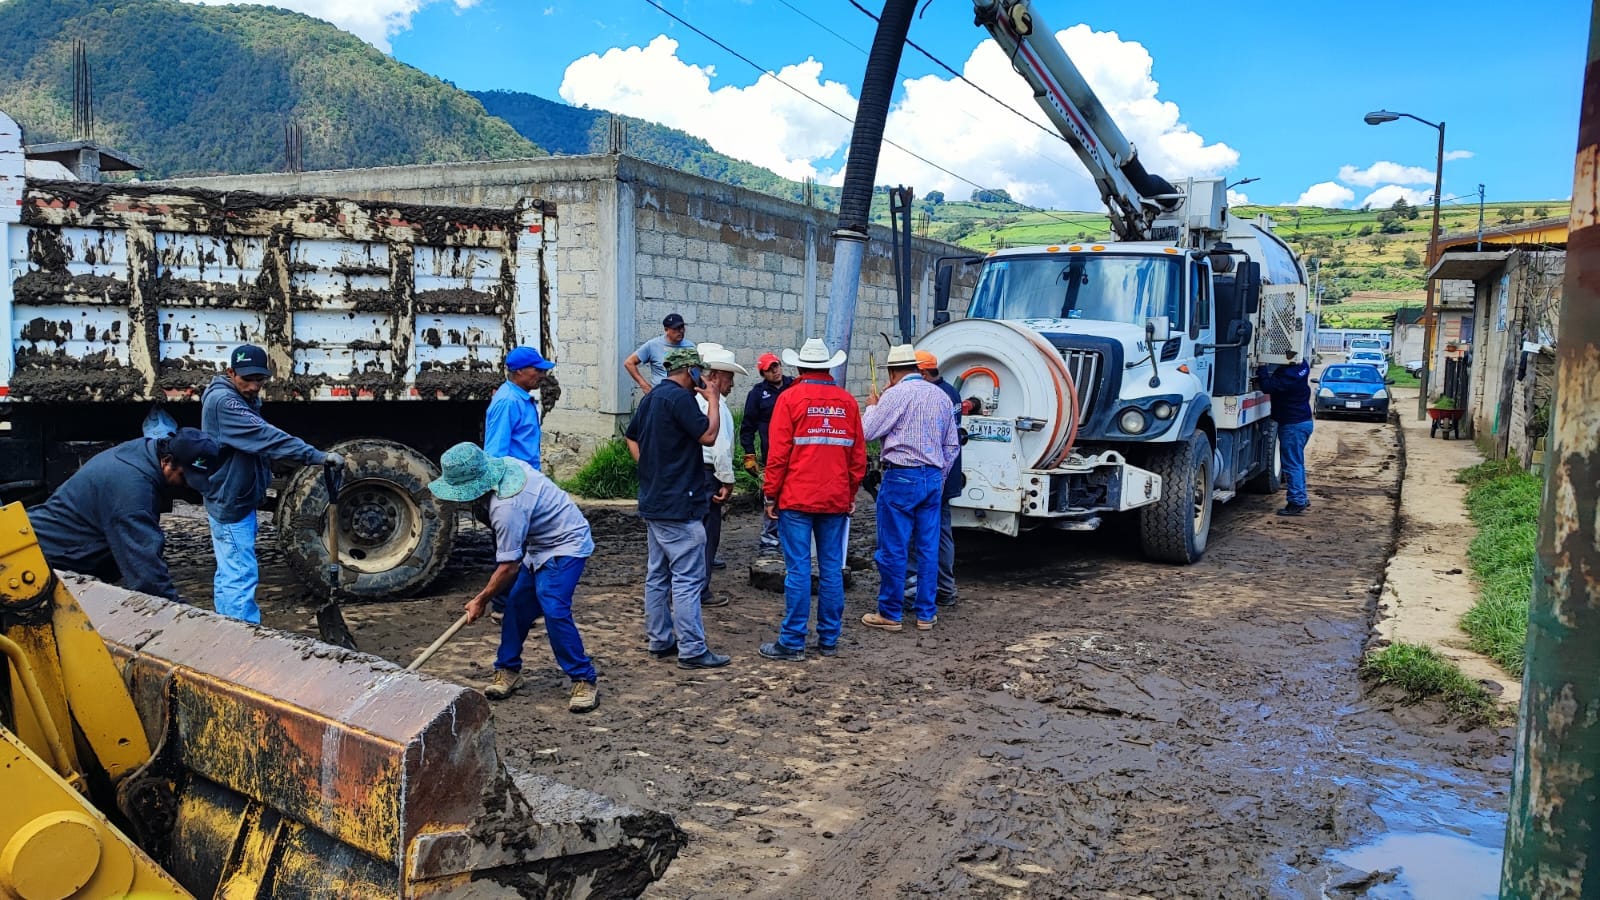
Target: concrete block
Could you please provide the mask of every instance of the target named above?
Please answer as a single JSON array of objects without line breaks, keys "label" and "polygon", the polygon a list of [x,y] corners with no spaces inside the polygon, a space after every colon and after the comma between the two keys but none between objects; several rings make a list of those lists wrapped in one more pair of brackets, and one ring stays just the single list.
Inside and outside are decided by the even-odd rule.
[{"label": "concrete block", "polygon": [[648,254],[636,254],[635,263],[635,270],[637,275],[649,275],[653,273],[654,269],[654,257]]},{"label": "concrete block", "polygon": [[581,273],[563,269],[558,276],[558,290],[564,297],[574,297],[585,293],[583,279]]},{"label": "concrete block", "polygon": [[695,238],[691,238],[687,241],[686,254],[690,259],[698,261],[705,261],[708,257],[708,243],[704,240]]},{"label": "concrete block", "polygon": [[718,264],[710,262],[700,262],[698,265],[698,278],[703,282],[710,284],[716,284],[722,279],[722,269]]},{"label": "concrete block", "polygon": [[649,276],[639,278],[639,291],[640,299],[647,300],[657,300],[663,298],[665,294],[665,283],[664,278]]},{"label": "concrete block", "polygon": [[[689,297],[685,282],[679,279],[670,279],[665,281],[664,298],[672,304],[682,304],[688,301]],[[690,318],[692,310],[679,310],[685,316],[686,320]]]},{"label": "concrete block", "polygon": [[675,272],[678,277],[687,280],[696,280],[699,273],[699,267],[698,263],[685,257],[677,259],[675,265]]},{"label": "concrete block", "polygon": [[659,231],[642,227],[642,222],[636,238],[638,248],[641,254],[661,254],[664,249],[664,235]]},{"label": "concrete block", "polygon": [[683,236],[669,232],[664,235],[663,251],[665,255],[676,257],[681,257],[685,255],[687,241]]},{"label": "concrete block", "polygon": [[741,268],[738,272],[739,284],[746,288],[754,288],[758,286],[757,271],[747,268]]},{"label": "concrete block", "polygon": [[712,283],[708,289],[708,301],[713,304],[720,306],[726,305],[728,301],[727,297],[729,289],[726,285],[719,283]]}]

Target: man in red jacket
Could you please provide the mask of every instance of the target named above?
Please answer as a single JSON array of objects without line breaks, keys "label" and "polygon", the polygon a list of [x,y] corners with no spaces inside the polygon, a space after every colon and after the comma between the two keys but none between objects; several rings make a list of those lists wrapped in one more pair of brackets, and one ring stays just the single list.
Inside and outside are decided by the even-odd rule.
[{"label": "man in red jacket", "polygon": [[845,600],[843,574],[845,529],[866,470],[866,448],[857,401],[844,389],[836,385],[828,372],[845,361],[845,351],[832,354],[821,340],[809,339],[798,353],[784,349],[784,363],[800,370],[798,379],[778,396],[772,412],[764,485],[765,515],[778,521],[779,538],[786,564],[785,587],[786,610],[778,639],[758,648],[763,657],[788,661],[803,661],[810,613],[812,544],[815,539],[819,572],[817,607],[818,652],[824,656],[836,656]]}]

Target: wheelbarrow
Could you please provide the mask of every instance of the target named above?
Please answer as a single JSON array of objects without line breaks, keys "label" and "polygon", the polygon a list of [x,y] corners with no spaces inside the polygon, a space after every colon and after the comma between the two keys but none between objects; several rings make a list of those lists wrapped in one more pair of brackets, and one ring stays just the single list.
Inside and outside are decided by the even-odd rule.
[{"label": "wheelbarrow", "polygon": [[1460,439],[1459,426],[1465,409],[1457,408],[1440,408],[1431,406],[1427,408],[1430,419],[1430,437],[1435,437],[1442,433],[1446,439]]}]

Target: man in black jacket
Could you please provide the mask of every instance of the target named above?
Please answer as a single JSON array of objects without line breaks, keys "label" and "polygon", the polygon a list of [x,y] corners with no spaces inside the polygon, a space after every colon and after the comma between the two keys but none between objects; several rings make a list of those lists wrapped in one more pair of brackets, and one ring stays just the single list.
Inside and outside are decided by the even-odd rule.
[{"label": "man in black jacket", "polygon": [[184,428],[161,439],[137,438],[95,455],[45,502],[29,514],[39,544],[52,567],[88,574],[145,593],[181,602],[162,555],[164,536],[159,524],[160,513],[170,508],[172,490],[186,485],[203,495],[215,467],[220,448],[214,438],[194,428]]},{"label": "man in black jacket", "polygon": [[1286,489],[1287,503],[1277,514],[1284,516],[1299,516],[1310,506],[1306,485],[1305,450],[1314,428],[1314,415],[1311,407],[1310,366],[1295,351],[1286,353],[1287,363],[1275,366],[1261,366],[1257,373],[1259,387],[1271,397],[1272,417],[1275,421],[1282,474]]},{"label": "man in black jacket", "polygon": [[[758,359],[758,372],[762,378],[750,390],[747,396],[740,429],[740,441],[744,452],[743,467],[753,475],[759,474],[758,466],[764,468],[769,447],[768,434],[774,406],[780,393],[794,383],[794,379],[783,374],[781,361],[775,353],[767,352]],[[763,517],[759,551],[768,554],[778,554],[779,540],[776,520]],[[756,442],[758,436],[760,440],[759,453]]]}]

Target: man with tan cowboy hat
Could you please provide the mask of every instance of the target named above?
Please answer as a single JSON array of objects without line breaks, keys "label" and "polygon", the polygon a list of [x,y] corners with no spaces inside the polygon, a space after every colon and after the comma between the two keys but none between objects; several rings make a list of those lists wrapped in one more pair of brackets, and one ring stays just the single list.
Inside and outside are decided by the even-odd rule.
[{"label": "man with tan cowboy hat", "polygon": [[866,446],[856,400],[833,381],[829,371],[846,361],[846,352],[830,353],[822,340],[809,339],[798,353],[784,349],[784,362],[799,369],[799,379],[777,396],[769,426],[769,447],[763,488],[766,518],[776,520],[785,563],[785,614],[777,641],[759,646],[762,657],[788,661],[804,660],[811,601],[812,546],[815,541],[818,569],[817,614],[817,652],[834,657],[842,630],[846,528],[866,469]]},{"label": "man with tan cowboy hat", "polygon": [[[712,652],[706,645],[700,603],[705,589],[705,519],[708,504],[702,447],[714,446],[721,429],[721,415],[709,416],[697,405],[694,388],[705,364],[695,348],[678,348],[667,354],[664,364],[668,374],[641,401],[624,434],[639,473],[638,513],[647,526],[648,556],[644,609],[649,653],[661,660],[676,655],[680,669],[716,668],[729,664],[730,657]],[[721,397],[709,384],[698,391],[709,407]]]},{"label": "man with tan cowboy hat", "polygon": [[431,492],[445,502],[469,503],[490,492],[489,517],[495,536],[497,566],[483,589],[465,605],[469,623],[485,615],[493,596],[506,592],[506,606],[493,681],[483,692],[491,700],[505,699],[521,684],[522,648],[533,622],[542,614],[553,656],[572,682],[569,711],[585,712],[597,706],[596,671],[586,651],[571,612],[572,597],[594,547],[588,522],[569,496],[539,471],[519,459],[489,456],[472,443],[460,443],[447,450],[441,458],[441,477],[428,485]]},{"label": "man with tan cowboy hat", "polygon": [[946,476],[955,464],[960,447],[950,399],[922,376],[914,349],[909,343],[891,347],[885,366],[890,384],[881,397],[873,391],[861,418],[867,440],[881,440],[879,462],[884,474],[877,493],[877,548],[875,556],[880,578],[877,612],[864,615],[862,624],[890,632],[901,631],[908,551],[915,546],[918,570],[915,609],[918,630],[931,630],[937,622],[937,593],[941,494]]},{"label": "man with tan cowboy hat", "polygon": [[[720,428],[714,445],[701,448],[705,473],[705,489],[709,498],[708,510],[703,522],[706,534],[705,560],[706,580],[701,602],[702,608],[726,605],[731,599],[726,595],[718,597],[712,593],[710,583],[719,549],[725,504],[731,498],[735,480],[733,463],[734,419],[725,398],[732,392],[735,374],[749,374],[736,360],[733,352],[716,343],[702,343],[696,347],[704,364],[703,381],[719,394],[717,401],[720,418]],[[701,411],[709,416],[711,407],[704,395],[697,395],[696,399]]]}]

